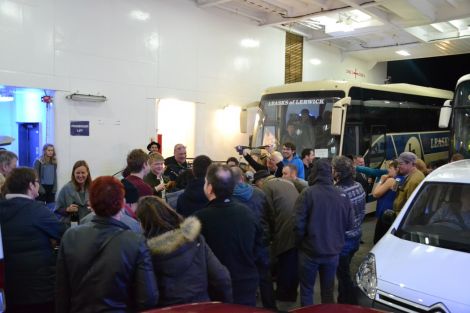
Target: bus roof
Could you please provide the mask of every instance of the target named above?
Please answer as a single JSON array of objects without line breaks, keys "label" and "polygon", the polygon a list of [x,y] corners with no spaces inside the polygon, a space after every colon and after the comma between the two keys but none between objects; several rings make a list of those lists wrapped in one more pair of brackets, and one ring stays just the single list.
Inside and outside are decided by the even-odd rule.
[{"label": "bus roof", "polygon": [[351,87],[356,87],[375,90],[424,96],[446,99],[453,99],[453,92],[446,90],[401,83],[399,84],[381,84],[383,85],[376,84],[357,82],[344,81],[326,80],[321,81],[301,82],[288,84],[267,88],[263,94],[264,95],[291,92],[311,91],[322,90],[343,90],[347,95]]}]

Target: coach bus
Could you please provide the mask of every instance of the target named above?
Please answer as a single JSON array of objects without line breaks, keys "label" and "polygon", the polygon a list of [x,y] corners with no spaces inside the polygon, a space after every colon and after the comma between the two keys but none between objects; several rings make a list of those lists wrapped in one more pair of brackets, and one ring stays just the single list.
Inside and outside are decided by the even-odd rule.
[{"label": "coach bus", "polygon": [[443,108],[441,110],[441,118],[439,124],[440,127],[447,128],[450,120],[451,127],[450,154],[461,153],[466,159],[470,158],[470,73],[460,78],[457,83],[453,101],[446,101]]},{"label": "coach bus", "polygon": [[442,129],[438,127],[441,106],[445,100],[452,99],[453,95],[451,91],[406,84],[387,84],[383,85],[341,81],[318,81],[288,84],[267,89],[261,98],[255,120],[251,146],[272,145],[280,148],[284,142],[291,141],[296,145],[298,154],[305,148],[313,148],[317,157],[331,158],[337,155],[364,155],[367,165],[373,167],[381,167],[384,161],[394,159],[403,151],[411,151],[428,164],[438,165],[447,161],[449,146],[449,129]]}]

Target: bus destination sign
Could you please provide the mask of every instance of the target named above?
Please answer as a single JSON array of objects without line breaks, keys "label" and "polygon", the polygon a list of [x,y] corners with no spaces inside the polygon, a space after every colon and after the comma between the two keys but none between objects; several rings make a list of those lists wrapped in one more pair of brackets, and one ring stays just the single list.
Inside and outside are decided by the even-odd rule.
[{"label": "bus destination sign", "polygon": [[276,100],[272,100],[264,102],[266,106],[274,106],[293,105],[312,105],[324,104],[326,99],[322,98],[318,98],[316,99],[292,99]]}]

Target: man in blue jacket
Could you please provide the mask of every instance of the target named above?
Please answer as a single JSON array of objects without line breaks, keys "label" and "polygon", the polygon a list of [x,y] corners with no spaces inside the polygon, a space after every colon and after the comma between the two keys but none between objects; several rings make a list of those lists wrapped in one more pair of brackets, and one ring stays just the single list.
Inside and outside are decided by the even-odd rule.
[{"label": "man in blue jacket", "polygon": [[298,171],[297,172],[297,177],[301,179],[305,179],[304,169],[304,165],[302,161],[296,154],[296,147],[293,143],[287,142],[286,141],[283,145],[282,149],[283,163],[285,165],[292,164],[296,166]]},{"label": "man in blue jacket", "polygon": [[334,303],[333,295],[335,278],[339,257],[345,242],[345,232],[351,229],[353,224],[353,211],[351,203],[347,196],[333,185],[331,165],[327,159],[322,159],[314,164],[311,174],[313,185],[301,193],[295,205],[296,224],[295,229],[299,251],[300,300],[302,306],[313,305],[313,288],[317,271],[320,273],[321,289],[321,303]]}]

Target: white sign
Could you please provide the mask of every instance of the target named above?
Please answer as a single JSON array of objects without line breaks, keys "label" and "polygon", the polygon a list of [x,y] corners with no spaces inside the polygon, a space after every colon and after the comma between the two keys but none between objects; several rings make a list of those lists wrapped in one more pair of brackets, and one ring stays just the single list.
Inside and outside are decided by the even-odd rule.
[{"label": "white sign", "polygon": [[267,101],[265,102],[267,106],[291,105],[307,105],[318,104],[322,104],[326,103],[324,98],[319,98],[317,99],[293,99],[279,100],[275,100]]},{"label": "white sign", "polygon": [[328,158],[328,149],[315,149],[314,152],[316,158]]}]

